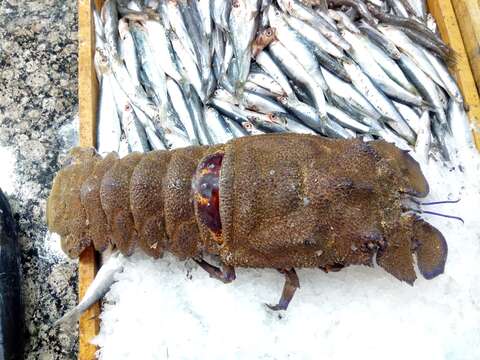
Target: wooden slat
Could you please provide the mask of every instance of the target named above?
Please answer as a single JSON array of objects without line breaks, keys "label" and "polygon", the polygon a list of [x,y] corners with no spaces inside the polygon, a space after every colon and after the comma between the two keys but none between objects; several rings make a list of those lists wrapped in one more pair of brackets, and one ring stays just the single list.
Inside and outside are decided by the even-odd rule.
[{"label": "wooden slat", "polygon": [[[79,321],[79,347],[78,360],[92,360],[96,359],[95,353],[97,348],[89,342],[99,333],[99,326],[100,304],[96,303],[85,312],[81,317]],[[80,257],[79,266],[79,299],[83,298],[84,295],[95,276],[97,271],[97,266],[94,247],[89,247],[84,250]]]},{"label": "wooden slat", "polygon": [[480,147],[480,99],[468,58],[461,33],[458,24],[451,0],[428,0],[428,5],[430,11],[437,21],[442,38],[454,49],[457,55],[457,63],[452,69],[454,74],[463,93],[466,102],[469,108],[468,116],[473,125],[474,131],[473,132],[478,150]]},{"label": "wooden slat", "polygon": [[[95,47],[95,37],[93,21],[93,5],[91,0],[78,0],[78,39],[79,43],[78,54],[78,86],[80,127],[79,131],[80,137],[80,146],[89,147],[96,145],[96,114],[98,94],[98,88],[93,59]],[[97,335],[99,330],[100,303],[94,305],[82,315],[79,322],[79,348],[78,359],[83,360],[95,360],[96,347],[90,343],[91,339]],[[89,247],[81,254],[79,262],[79,298],[82,299],[86,291],[96,275],[97,267],[95,252],[93,247]],[[96,4],[98,7],[101,3],[98,0]]]},{"label": "wooden slat", "polygon": [[454,0],[452,3],[462,35],[472,71],[477,85],[477,89],[480,89],[480,0]]}]

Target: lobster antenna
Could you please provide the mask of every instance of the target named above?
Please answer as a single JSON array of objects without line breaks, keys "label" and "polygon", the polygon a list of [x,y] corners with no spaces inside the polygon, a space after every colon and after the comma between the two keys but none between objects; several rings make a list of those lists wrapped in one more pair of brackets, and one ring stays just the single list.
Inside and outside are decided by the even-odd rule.
[{"label": "lobster antenna", "polygon": [[428,202],[424,202],[420,203],[420,205],[425,206],[435,205],[446,204],[455,204],[460,202],[462,200],[460,199],[456,200],[448,200],[444,201]]},{"label": "lobster antenna", "polygon": [[413,198],[409,199],[414,203],[420,206],[428,206],[444,204],[455,204],[460,202],[461,200],[462,199],[454,200],[437,201],[431,202],[421,202]]},{"label": "lobster antenna", "polygon": [[435,212],[430,211],[418,210],[414,212],[416,212],[422,214],[428,214],[443,217],[460,221],[463,223],[461,224],[465,224],[464,220],[460,217],[455,216],[451,215],[443,214]]}]

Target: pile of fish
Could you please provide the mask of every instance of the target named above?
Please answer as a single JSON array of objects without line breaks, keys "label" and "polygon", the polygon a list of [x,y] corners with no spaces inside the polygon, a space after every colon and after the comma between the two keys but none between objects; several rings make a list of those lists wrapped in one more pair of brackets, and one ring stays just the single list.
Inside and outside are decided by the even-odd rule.
[{"label": "pile of fish", "polygon": [[437,36],[435,20],[427,13],[424,0],[187,0],[106,0],[100,14],[95,13],[96,44],[95,63],[100,86],[98,121],[98,149],[101,154],[115,151],[122,155],[129,152],[176,148],[192,145],[222,143],[237,137],[268,132],[293,132],[322,135],[338,138],[362,137],[365,141],[382,138],[404,149],[414,149],[426,158],[435,153],[448,160],[448,147],[445,142],[454,115],[464,111],[462,95],[447,66],[455,61],[455,53]]}]

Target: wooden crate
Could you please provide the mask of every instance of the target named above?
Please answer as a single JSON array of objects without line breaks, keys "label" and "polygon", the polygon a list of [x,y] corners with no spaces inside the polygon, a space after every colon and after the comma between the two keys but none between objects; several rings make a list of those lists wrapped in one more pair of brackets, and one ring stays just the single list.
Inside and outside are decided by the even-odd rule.
[{"label": "wooden crate", "polygon": [[466,50],[477,86],[480,91],[480,0],[456,0],[452,2],[463,38]]},{"label": "wooden crate", "polygon": [[[96,116],[98,89],[93,60],[95,45],[93,18],[93,4],[100,8],[104,0],[78,0],[79,48],[79,102],[80,124],[80,146],[95,146],[96,140]],[[473,74],[451,0],[428,0],[429,9],[435,17],[439,25],[441,34],[445,41],[451,45],[458,55],[458,62],[452,70],[456,77],[470,109],[469,114],[471,121],[475,124],[477,129],[480,128],[480,101]],[[99,332],[99,321],[100,307],[97,303],[80,318],[79,335],[80,339],[78,360],[95,360],[95,346],[91,345],[90,340]],[[94,278],[97,268],[95,252],[92,248],[88,248],[80,255],[79,270],[79,297],[82,298],[86,290]],[[475,131],[475,138],[477,146],[480,150],[480,132]]]}]

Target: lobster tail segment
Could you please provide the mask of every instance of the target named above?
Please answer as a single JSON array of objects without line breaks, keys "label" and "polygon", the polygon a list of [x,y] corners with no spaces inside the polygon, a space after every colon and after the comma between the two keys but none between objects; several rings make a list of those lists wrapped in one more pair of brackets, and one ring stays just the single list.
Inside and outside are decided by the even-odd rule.
[{"label": "lobster tail segment", "polygon": [[138,246],[147,254],[155,258],[161,257],[167,245],[167,237],[164,218],[165,214],[164,206],[165,196],[163,192],[164,180],[170,158],[170,153],[166,151],[156,151],[145,154],[144,158],[139,162],[132,174],[130,185],[130,201],[132,213],[138,234]]},{"label": "lobster tail segment", "polygon": [[101,203],[111,230],[111,242],[115,244],[122,254],[131,255],[136,247],[137,241],[137,234],[135,228],[134,220],[130,208],[130,182],[134,169],[141,159],[143,155],[139,153],[132,153],[117,161],[104,176],[101,182],[100,191],[100,197]]},{"label": "lobster tail segment", "polygon": [[47,205],[47,222],[50,230],[57,233],[61,236],[61,246],[65,253],[71,257],[78,257],[81,252],[91,243],[85,225],[87,221],[87,216],[81,201],[80,190],[84,182],[92,172],[100,158],[94,149],[85,149],[75,148],[70,153],[69,164],[60,171],[55,178],[50,196]]}]

